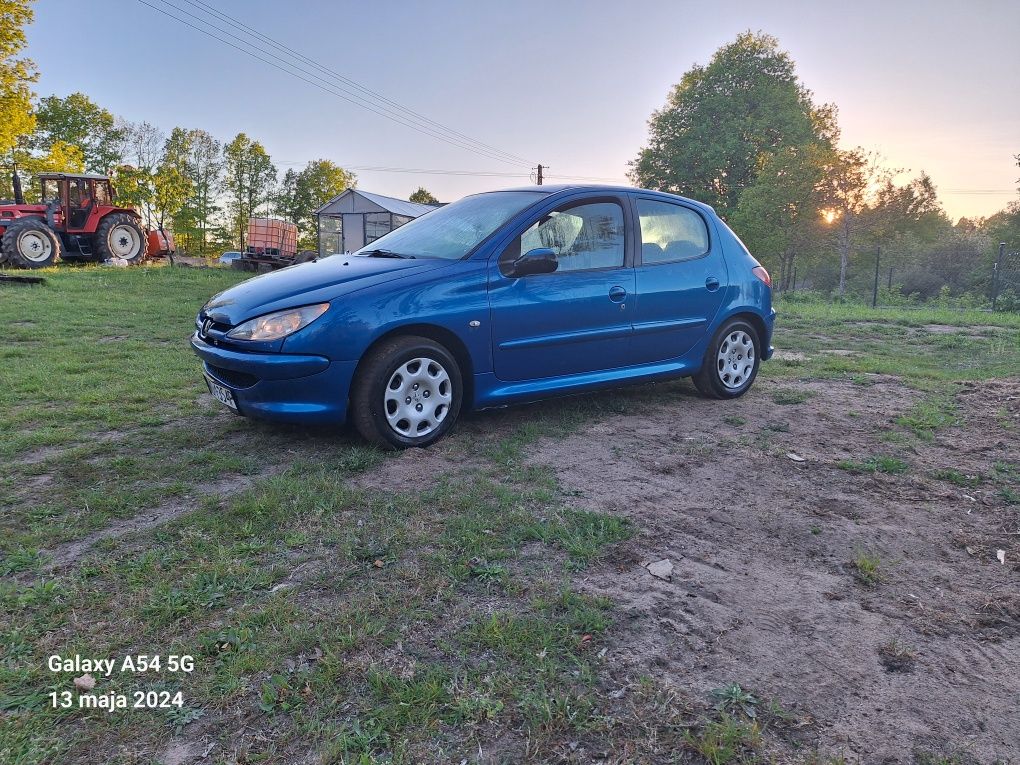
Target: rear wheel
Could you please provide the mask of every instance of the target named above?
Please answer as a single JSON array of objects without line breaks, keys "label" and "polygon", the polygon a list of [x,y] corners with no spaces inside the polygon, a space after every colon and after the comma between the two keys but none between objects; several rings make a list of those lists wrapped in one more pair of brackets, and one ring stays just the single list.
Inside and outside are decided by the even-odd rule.
[{"label": "rear wheel", "polygon": [[371,352],[362,363],[356,376],[351,393],[351,418],[356,428],[369,441],[389,449],[427,446],[444,436],[453,426],[461,409],[463,393],[461,373],[455,359],[443,346],[427,338],[412,336],[405,336],[386,341]]},{"label": "rear wheel", "polygon": [[706,397],[724,399],[735,398],[744,394],[751,386],[757,374],[760,362],[760,340],[757,332],[751,324],[740,319],[729,321],[718,330],[708,347],[701,369],[693,378],[696,387]]},{"label": "rear wheel", "polygon": [[105,217],[98,226],[94,239],[94,250],[102,260],[118,258],[126,261],[130,264],[140,263],[146,258],[148,242],[140,224],[134,216],[124,213],[115,213]]},{"label": "rear wheel", "polygon": [[26,218],[15,221],[8,226],[2,240],[3,259],[12,265],[25,268],[40,268],[51,266],[60,254],[60,238],[42,219]]}]

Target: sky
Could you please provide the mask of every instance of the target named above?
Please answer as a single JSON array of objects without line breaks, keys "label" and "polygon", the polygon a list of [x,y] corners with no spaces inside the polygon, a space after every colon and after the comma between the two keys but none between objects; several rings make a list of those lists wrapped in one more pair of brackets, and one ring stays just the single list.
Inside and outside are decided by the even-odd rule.
[{"label": "sky", "polygon": [[[435,139],[318,89],[327,79],[298,73],[307,83],[160,13],[152,5],[201,27],[186,11],[211,21],[194,0],[90,0],[37,0],[27,51],[42,73],[36,90],[40,96],[81,91],[120,117],[171,127],[203,128],[224,141],[243,131],[264,144],[281,172],[322,157],[348,167],[508,173],[514,177],[357,170],[360,188],[405,199],[420,184],[446,202],[471,192],[529,184],[533,166],[543,163],[550,183],[565,175],[625,183],[628,166],[647,139],[647,120],[687,70],[747,29],[772,33],[795,60],[799,76],[818,101],[837,104],[844,148],[859,146],[881,153],[889,166],[905,170],[900,181],[928,171],[951,218],[988,216],[1016,198],[1019,172],[1012,155],[1020,153],[1020,0],[854,2],[723,2],[568,0],[431,0],[427,2],[207,0],[203,2],[388,100],[518,159],[510,162]],[[210,32],[242,48],[253,49],[205,26]]]}]

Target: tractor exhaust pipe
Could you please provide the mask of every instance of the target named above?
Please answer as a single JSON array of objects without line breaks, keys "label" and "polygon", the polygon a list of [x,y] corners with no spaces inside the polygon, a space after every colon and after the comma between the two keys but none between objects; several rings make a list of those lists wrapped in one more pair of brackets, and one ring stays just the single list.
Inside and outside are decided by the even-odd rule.
[{"label": "tractor exhaust pipe", "polygon": [[16,205],[26,205],[20,178],[16,169],[12,173],[12,183],[15,200]]}]

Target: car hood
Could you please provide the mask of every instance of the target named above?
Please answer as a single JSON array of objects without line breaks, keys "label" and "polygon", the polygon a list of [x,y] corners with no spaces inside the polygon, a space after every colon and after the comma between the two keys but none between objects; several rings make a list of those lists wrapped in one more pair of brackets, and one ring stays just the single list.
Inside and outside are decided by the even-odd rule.
[{"label": "car hood", "polygon": [[264,313],[319,302],[326,302],[358,290],[399,278],[430,271],[451,265],[450,261],[439,259],[397,259],[345,256],[332,256],[320,260],[278,270],[247,280],[216,295],[207,302],[201,313],[215,322],[232,326]]}]

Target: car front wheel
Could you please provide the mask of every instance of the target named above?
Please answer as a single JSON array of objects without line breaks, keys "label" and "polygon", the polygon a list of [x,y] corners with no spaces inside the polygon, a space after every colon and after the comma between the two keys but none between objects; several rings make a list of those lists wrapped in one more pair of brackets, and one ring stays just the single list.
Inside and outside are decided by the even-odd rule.
[{"label": "car front wheel", "polygon": [[427,338],[412,336],[403,336],[386,341],[371,351],[359,367],[351,391],[351,418],[358,431],[368,440],[385,448],[396,449],[427,446],[444,436],[453,426],[460,412],[463,394],[461,373],[454,357],[441,345]]},{"label": "car front wheel", "polygon": [[706,352],[702,368],[693,378],[696,387],[706,397],[724,399],[740,397],[749,389],[757,374],[760,362],[760,341],[758,333],[752,325],[742,320],[731,320],[723,325],[715,334]]}]

